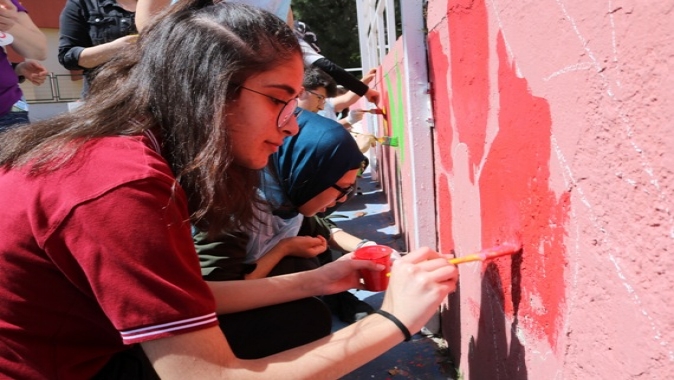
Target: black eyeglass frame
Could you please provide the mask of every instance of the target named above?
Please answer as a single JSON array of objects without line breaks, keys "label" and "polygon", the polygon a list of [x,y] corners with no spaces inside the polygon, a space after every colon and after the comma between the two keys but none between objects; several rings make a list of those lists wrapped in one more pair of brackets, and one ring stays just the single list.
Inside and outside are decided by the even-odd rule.
[{"label": "black eyeglass frame", "polygon": [[[280,128],[284,127],[290,120],[292,116],[296,117],[301,113],[301,109],[298,108],[299,101],[298,96],[288,101],[285,101],[272,96],[241,85],[237,87],[266,97],[276,102],[280,103],[284,105],[279,112],[277,119],[277,127]],[[290,111],[281,121],[281,115],[290,107],[292,111]]]},{"label": "black eyeglass frame", "polygon": [[305,89],[306,92],[308,92],[313,95],[317,97],[320,102],[326,102],[327,98],[327,96],[322,95],[315,92],[311,90]]},{"label": "black eyeglass frame", "polygon": [[339,191],[340,195],[336,198],[336,200],[343,199],[341,198],[346,197],[354,191],[356,186],[356,183],[352,183],[349,187],[345,188],[343,188],[335,184],[331,185],[331,187]]}]

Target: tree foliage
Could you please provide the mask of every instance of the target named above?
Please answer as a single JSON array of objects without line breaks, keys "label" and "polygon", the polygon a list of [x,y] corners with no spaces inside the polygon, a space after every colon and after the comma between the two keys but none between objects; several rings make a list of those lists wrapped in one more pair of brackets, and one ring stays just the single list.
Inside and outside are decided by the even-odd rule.
[{"label": "tree foliage", "polygon": [[356,0],[292,0],[292,7],[295,20],[303,21],[318,37],[317,45],[321,48],[321,54],[343,68],[357,68],[361,66],[358,36]]}]

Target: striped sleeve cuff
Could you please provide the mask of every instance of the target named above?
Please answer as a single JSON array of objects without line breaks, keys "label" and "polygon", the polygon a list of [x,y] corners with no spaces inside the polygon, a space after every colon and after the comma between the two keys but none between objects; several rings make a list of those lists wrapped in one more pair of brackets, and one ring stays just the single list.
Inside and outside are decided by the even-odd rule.
[{"label": "striped sleeve cuff", "polygon": [[215,312],[202,316],[161,324],[130,330],[120,331],[121,336],[125,345],[132,344],[175,335],[188,331],[197,330],[213,326],[219,324]]}]

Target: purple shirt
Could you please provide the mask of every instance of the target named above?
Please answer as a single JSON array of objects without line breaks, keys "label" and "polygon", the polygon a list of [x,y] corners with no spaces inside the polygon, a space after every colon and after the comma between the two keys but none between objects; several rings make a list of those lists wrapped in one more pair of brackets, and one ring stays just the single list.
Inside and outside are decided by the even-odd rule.
[{"label": "purple shirt", "polygon": [[[18,83],[18,78],[13,69],[7,57],[5,49],[0,49],[0,115],[4,115],[10,111],[13,104],[17,102],[23,95]],[[19,12],[27,12],[27,10],[16,0],[11,0]]]}]

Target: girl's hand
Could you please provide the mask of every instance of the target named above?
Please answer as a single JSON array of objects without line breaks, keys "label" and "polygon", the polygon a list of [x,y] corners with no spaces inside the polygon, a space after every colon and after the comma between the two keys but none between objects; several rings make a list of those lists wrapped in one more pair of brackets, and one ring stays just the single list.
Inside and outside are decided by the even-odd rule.
[{"label": "girl's hand", "polygon": [[285,248],[288,256],[293,256],[307,258],[313,258],[327,250],[327,242],[325,238],[321,236],[314,237],[308,236],[297,236],[288,238],[282,239],[280,243],[285,245]]},{"label": "girl's hand", "polygon": [[25,61],[18,63],[15,69],[15,74],[23,76],[33,84],[38,86],[44,83],[48,73],[47,69],[40,63],[36,61],[32,60],[25,60]]},{"label": "girl's hand", "polygon": [[374,89],[370,88],[366,93],[365,96],[367,100],[376,105],[380,104],[379,103],[380,97],[380,93]]},{"label": "girl's hand", "polygon": [[392,265],[389,285],[381,308],[396,316],[413,333],[418,332],[431,317],[441,302],[445,300],[449,293],[455,291],[458,278],[458,270],[456,266],[449,264],[447,257],[425,247],[413,251],[394,261]]},{"label": "girl's hand", "polygon": [[349,253],[344,255],[335,261],[324,265],[314,270],[310,271],[315,278],[313,284],[316,290],[316,295],[322,295],[338,293],[350,289],[364,289],[359,272],[360,269],[377,270],[383,270],[385,267],[366,260],[353,260],[353,254]]}]

